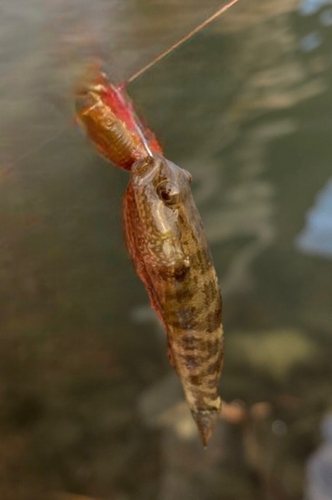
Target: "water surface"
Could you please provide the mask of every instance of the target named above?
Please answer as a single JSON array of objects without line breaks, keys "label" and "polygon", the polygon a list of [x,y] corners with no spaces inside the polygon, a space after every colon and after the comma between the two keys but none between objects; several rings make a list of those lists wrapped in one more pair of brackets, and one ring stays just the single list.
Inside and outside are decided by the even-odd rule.
[{"label": "water surface", "polygon": [[124,79],[218,6],[218,2],[120,2],[113,0],[52,2],[5,0],[0,9],[0,98],[2,114],[0,141],[0,246],[0,396],[1,400],[0,497],[5,499],[86,498],[121,500],[229,499],[318,500],[332,494],[323,472],[332,470],[328,437],[321,436],[321,425],[331,410],[332,245],[331,170],[332,104],[331,83],[332,43],[332,4],[327,1],[240,1],[237,6],[131,85],[128,89],[164,146],[166,157],[193,173],[193,191],[206,228],[223,293],[226,360],[221,386],[226,409],[207,452],[202,450],[176,378],[167,360],[164,334],[149,307],[145,290],[134,274],[124,246],[121,223],[121,198],[129,177],[105,163],[73,125],[72,88],[86,61],[93,55],[101,56],[116,82]]}]

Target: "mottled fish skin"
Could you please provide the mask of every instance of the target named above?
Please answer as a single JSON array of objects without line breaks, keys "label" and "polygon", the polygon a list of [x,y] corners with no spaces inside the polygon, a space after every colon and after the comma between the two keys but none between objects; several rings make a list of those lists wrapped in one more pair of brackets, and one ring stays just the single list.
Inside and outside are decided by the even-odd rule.
[{"label": "mottled fish skin", "polygon": [[193,416],[197,424],[203,445],[207,444],[221,409],[221,402],[218,392],[218,388],[223,362],[223,333],[221,321],[221,297],[217,278],[202,223],[193,199],[190,186],[191,178],[190,174],[159,155],[152,158],[137,161],[132,167],[130,181],[124,198],[124,220],[127,245],[137,272],[147,289],[152,307],[156,310],[166,329],[168,341],[170,362],[177,371]]}]

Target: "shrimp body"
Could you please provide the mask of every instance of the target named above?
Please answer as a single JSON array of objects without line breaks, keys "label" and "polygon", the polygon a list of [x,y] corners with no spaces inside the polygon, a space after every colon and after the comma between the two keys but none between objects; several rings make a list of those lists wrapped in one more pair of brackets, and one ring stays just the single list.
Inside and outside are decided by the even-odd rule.
[{"label": "shrimp body", "polygon": [[221,297],[216,273],[212,261],[202,223],[193,199],[190,187],[191,175],[160,155],[135,161],[130,173],[130,180],[124,199],[124,223],[127,245],[137,272],[147,289],[152,306],[157,312],[165,327],[167,334],[170,361],[179,375],[187,401],[198,427],[202,443],[206,446],[221,409],[221,402],[218,392],[219,379],[221,374],[223,359],[223,332],[221,322]]},{"label": "shrimp body", "polygon": [[76,100],[77,118],[91,140],[102,156],[118,167],[129,170],[135,161],[146,157],[147,153],[146,144],[152,153],[162,153],[162,149],[154,135],[141,121],[137,115],[132,102],[126,94],[123,86],[115,86],[107,79],[105,75],[96,68],[91,68],[95,70],[84,81],[76,91]]}]

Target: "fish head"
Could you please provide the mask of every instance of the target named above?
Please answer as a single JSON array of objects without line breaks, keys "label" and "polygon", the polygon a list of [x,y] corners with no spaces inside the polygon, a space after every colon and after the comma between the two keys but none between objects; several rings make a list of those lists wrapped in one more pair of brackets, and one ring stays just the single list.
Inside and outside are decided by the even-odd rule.
[{"label": "fish head", "polygon": [[168,275],[184,275],[189,266],[189,259],[183,246],[181,222],[181,216],[186,200],[190,194],[190,187],[191,177],[189,173],[167,160],[160,154],[137,161],[133,166],[130,173],[130,182],[135,201],[141,234],[139,236],[144,243],[145,254],[147,259],[153,266],[157,267]]}]

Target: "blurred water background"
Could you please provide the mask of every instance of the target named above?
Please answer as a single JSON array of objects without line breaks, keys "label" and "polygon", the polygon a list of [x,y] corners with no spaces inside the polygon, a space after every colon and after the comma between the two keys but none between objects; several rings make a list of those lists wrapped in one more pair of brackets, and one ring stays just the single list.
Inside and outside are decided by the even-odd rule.
[{"label": "blurred water background", "polygon": [[221,388],[225,409],[207,451],[202,449],[176,377],[167,361],[165,336],[150,309],[146,292],[134,273],[123,242],[120,204],[129,175],[106,164],[77,129],[73,121],[72,89],[90,56],[100,56],[114,80],[121,82],[218,7],[219,1],[103,0],[2,0],[0,10],[0,500],[178,500],[324,500],[332,498],[331,406],[332,356],[332,2],[327,0],[240,0],[228,13],[130,85],[129,92],[160,139],[167,157],[194,175],[193,192],[206,229],[223,292],[226,358]]}]

